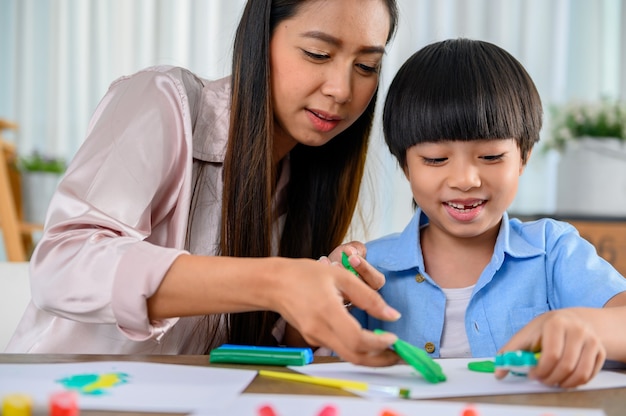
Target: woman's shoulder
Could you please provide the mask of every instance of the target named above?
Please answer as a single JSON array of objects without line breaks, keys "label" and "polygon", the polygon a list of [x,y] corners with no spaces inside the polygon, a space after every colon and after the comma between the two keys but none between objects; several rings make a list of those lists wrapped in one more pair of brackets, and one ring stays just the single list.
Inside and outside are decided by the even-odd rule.
[{"label": "woman's shoulder", "polygon": [[110,90],[122,85],[130,83],[134,84],[139,83],[152,83],[156,85],[157,81],[165,79],[168,80],[184,91],[187,87],[202,86],[205,82],[191,71],[182,67],[162,65],[143,68],[131,74],[123,75],[114,80],[110,86]]},{"label": "woman's shoulder", "polygon": [[180,66],[162,65],[157,65],[144,68],[131,74],[120,76],[111,83],[110,90],[121,84],[132,83],[151,83],[157,86],[159,82],[165,79],[174,84],[181,94],[189,95],[195,92],[199,94],[213,93],[218,95],[229,94],[230,90],[230,77],[228,76],[214,80],[209,80],[200,76],[191,70]]}]

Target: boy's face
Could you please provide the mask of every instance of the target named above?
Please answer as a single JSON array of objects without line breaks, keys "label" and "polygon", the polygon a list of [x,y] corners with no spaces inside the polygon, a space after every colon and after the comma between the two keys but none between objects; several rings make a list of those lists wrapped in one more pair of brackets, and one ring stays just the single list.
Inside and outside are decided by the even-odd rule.
[{"label": "boy's face", "polygon": [[458,238],[469,238],[481,236],[499,226],[503,214],[513,201],[517,191],[519,179],[524,167],[517,142],[513,139],[500,139],[496,140],[450,141],[417,144],[407,150],[407,165],[404,172],[410,183],[414,199],[429,218],[433,233],[440,231]]}]

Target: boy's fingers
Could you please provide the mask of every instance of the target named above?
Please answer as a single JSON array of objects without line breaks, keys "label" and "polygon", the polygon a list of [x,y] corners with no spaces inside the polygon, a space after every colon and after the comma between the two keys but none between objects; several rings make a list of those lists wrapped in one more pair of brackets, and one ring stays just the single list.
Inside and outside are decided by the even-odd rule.
[{"label": "boy's fingers", "polygon": [[342,253],[344,253],[348,256],[356,255],[364,257],[366,253],[366,248],[364,244],[357,241],[353,241],[348,243],[343,244],[334,249],[328,256],[332,262],[336,262],[341,263],[342,259]]},{"label": "boy's fingers", "polygon": [[348,259],[351,266],[356,270],[359,275],[371,288],[375,290],[379,290],[385,283],[385,278],[383,274],[376,269],[370,264],[362,257],[358,255],[351,255]]}]

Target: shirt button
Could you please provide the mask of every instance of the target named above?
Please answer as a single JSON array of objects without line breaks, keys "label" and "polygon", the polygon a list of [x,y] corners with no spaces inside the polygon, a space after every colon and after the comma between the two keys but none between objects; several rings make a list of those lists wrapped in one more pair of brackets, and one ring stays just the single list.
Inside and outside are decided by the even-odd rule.
[{"label": "shirt button", "polygon": [[418,283],[420,283],[424,282],[425,279],[421,273],[418,273],[415,277],[415,281]]},{"label": "shirt button", "polygon": [[424,346],[425,351],[428,353],[432,353],[435,351],[435,347],[434,343],[430,342],[427,342]]}]

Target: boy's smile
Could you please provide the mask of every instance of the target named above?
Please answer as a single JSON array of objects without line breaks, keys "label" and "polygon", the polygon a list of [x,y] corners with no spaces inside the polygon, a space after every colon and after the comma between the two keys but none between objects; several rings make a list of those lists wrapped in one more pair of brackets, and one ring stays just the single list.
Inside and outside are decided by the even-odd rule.
[{"label": "boy's smile", "polygon": [[516,195],[519,179],[524,167],[517,141],[513,139],[479,140],[469,141],[449,141],[422,143],[410,147],[407,151],[407,163],[405,173],[410,183],[414,199],[429,218],[432,232],[442,232],[456,238],[468,238],[479,237],[498,228],[504,211],[509,207]]},{"label": "boy's smile", "polygon": [[481,211],[486,201],[482,200],[471,199],[469,200],[447,201],[444,205],[450,215],[459,221],[470,221],[474,219]]}]

